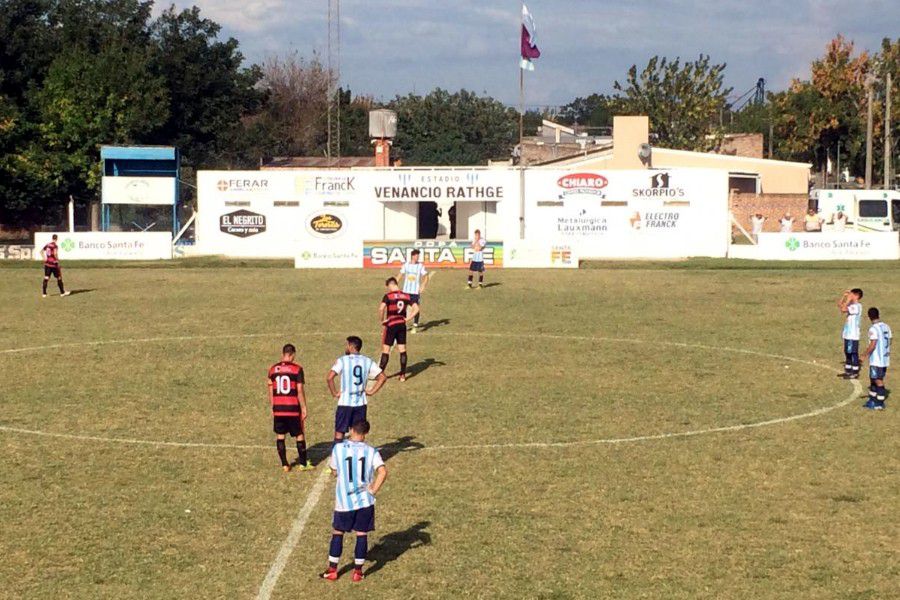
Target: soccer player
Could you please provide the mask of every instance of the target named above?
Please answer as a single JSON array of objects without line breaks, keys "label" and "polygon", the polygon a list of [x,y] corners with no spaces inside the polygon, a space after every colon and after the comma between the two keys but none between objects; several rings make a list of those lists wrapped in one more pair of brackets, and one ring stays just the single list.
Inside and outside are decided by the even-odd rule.
[{"label": "soccer player", "polygon": [[428,272],[423,264],[419,261],[421,253],[419,249],[415,249],[411,252],[409,261],[403,264],[397,279],[403,282],[402,291],[409,295],[411,303],[416,307],[416,313],[414,317],[411,333],[415,334],[418,330],[420,311],[421,296],[424,292],[430,277]]},{"label": "soccer player", "polygon": [[367,534],[375,529],[374,525],[376,496],[388,474],[382,458],[377,449],[365,443],[366,436],[370,430],[369,421],[361,420],[353,424],[348,440],[334,446],[331,456],[329,466],[336,478],[335,497],[335,507],[332,524],[333,528],[329,551],[327,570],[320,575],[323,579],[334,581],[338,579],[337,569],[342,551],[344,534],[353,531],[356,536],[354,560],[353,582],[361,582],[364,577],[362,570],[368,551]]},{"label": "soccer player", "polygon": [[[360,353],[363,341],[357,336],[351,336],[346,339],[345,355],[338,358],[327,375],[327,385],[333,397],[338,400],[335,418],[335,430],[334,439],[336,444],[342,440],[352,424],[367,419],[367,402],[369,396],[374,396],[382,387],[386,380],[385,375],[375,362]],[[367,383],[371,377],[376,381],[371,389],[367,391]],[[340,376],[340,390],[336,388],[335,379]]]},{"label": "soccer player", "polygon": [[41,255],[43,259],[44,273],[42,288],[42,297],[46,299],[48,283],[52,274],[56,278],[61,297],[69,296],[70,292],[65,291],[58,256],[57,234],[52,234],[52,241],[44,246],[41,251]]},{"label": "soccer player", "polygon": [[400,355],[400,364],[399,381],[404,382],[406,378],[407,357],[406,346],[407,323],[418,313],[418,306],[413,304],[410,308],[410,296],[400,290],[397,279],[391,276],[385,283],[387,290],[379,306],[379,317],[383,326],[382,351],[379,366],[383,372],[389,361],[390,353],[395,342]]},{"label": "soccer player", "polygon": [[304,431],[304,427],[307,414],[307,404],[304,388],[305,378],[302,366],[294,362],[296,350],[293,344],[285,344],[282,349],[281,361],[272,366],[268,372],[268,389],[274,420],[273,429],[276,436],[276,447],[284,472],[289,472],[291,468],[287,460],[285,440],[286,433],[295,439],[298,453],[298,469],[303,470],[310,470],[314,468],[308,459]]},{"label": "soccer player", "polygon": [[858,287],[844,292],[837,302],[840,311],[846,318],[842,333],[843,349],[845,356],[845,370],[843,377],[850,379],[858,379],[860,370],[859,351],[860,325],[862,310],[862,306],[859,301],[863,298],[863,290]]},{"label": "soccer player", "polygon": [[479,278],[478,287],[483,288],[484,273],[485,269],[483,251],[486,245],[486,241],[481,235],[480,230],[476,229],[474,233],[474,238],[471,247],[473,251],[472,258],[469,269],[467,284],[467,289],[472,289],[473,285],[473,277],[476,272]]},{"label": "soccer player", "polygon": [[885,410],[886,389],[883,383],[890,363],[890,349],[892,337],[892,332],[890,327],[880,319],[880,314],[878,308],[870,307],[867,314],[872,323],[869,329],[869,342],[866,352],[869,364],[869,375],[870,379],[869,398],[864,408],[875,410]]}]

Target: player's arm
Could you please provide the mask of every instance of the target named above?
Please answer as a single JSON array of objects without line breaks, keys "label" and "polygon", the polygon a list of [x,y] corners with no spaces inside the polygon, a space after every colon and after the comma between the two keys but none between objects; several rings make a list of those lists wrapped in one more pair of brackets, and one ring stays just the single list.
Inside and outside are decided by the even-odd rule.
[{"label": "player's arm", "polygon": [[420,311],[419,304],[413,304],[407,308],[407,312],[406,321],[407,323],[411,322],[414,318]]},{"label": "player's arm", "polygon": [[369,493],[375,496],[378,492],[382,486],[387,477],[387,470],[385,465],[381,464],[375,471],[375,479],[371,485],[368,488]]},{"label": "player's arm", "polygon": [[274,385],[273,381],[270,376],[267,382],[268,396],[269,403],[270,407],[273,403],[274,397]]},{"label": "player's arm", "polygon": [[837,300],[837,304],[842,313],[847,313],[847,307],[849,303],[849,296],[850,292],[849,290],[845,290],[840,298]]},{"label": "player's arm", "polygon": [[380,324],[384,324],[388,318],[386,313],[387,309],[387,305],[383,300],[379,306],[378,312]]},{"label": "player's arm", "polygon": [[307,406],[307,401],[305,393],[304,382],[298,382],[297,384],[298,398],[301,411],[301,420],[306,421],[308,413]]},{"label": "player's arm", "polygon": [[422,274],[422,278],[420,286],[420,293],[424,293],[425,290],[429,281],[430,281],[430,272],[426,271]]},{"label": "player's arm", "polygon": [[327,376],[326,381],[329,391],[334,398],[339,398],[340,394],[337,388],[335,383],[335,379],[338,373],[336,373],[333,369],[329,371]]},{"label": "player's arm", "polygon": [[375,377],[375,381],[371,389],[366,391],[367,396],[372,396],[378,393],[378,391],[382,388],[386,381],[386,377],[383,372],[379,372],[377,376]]},{"label": "player's arm", "polygon": [[47,256],[46,253],[46,246],[41,249],[40,254],[43,261],[46,261]]},{"label": "player's arm", "polygon": [[874,351],[876,347],[877,343],[877,334],[869,333],[869,342],[867,347],[865,351],[865,355],[868,360]]}]

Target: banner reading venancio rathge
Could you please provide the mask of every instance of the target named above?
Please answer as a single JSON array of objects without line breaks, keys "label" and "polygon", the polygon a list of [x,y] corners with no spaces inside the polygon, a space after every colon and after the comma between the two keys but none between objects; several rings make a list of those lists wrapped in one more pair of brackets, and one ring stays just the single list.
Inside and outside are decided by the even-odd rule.
[{"label": "banner reading venancio rathge", "polygon": [[[467,268],[472,260],[473,252],[470,240],[450,240],[446,241],[430,240],[417,240],[413,241],[365,241],[363,248],[363,268],[398,268],[409,259],[411,252],[415,249],[420,250],[420,260],[428,269],[447,268]],[[498,268],[503,266],[503,242],[488,242],[483,251],[485,267],[490,268]]]}]

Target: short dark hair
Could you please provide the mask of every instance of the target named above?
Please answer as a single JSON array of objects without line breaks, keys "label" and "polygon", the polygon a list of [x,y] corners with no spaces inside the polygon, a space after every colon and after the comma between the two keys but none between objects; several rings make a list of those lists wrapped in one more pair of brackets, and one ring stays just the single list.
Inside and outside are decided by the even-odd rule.
[{"label": "short dark hair", "polygon": [[421,253],[419,249],[413,249],[411,253],[411,256],[417,256]]},{"label": "short dark hair", "polygon": [[289,343],[283,346],[282,351],[283,354],[289,354],[293,355],[296,354],[296,349],[294,345]]},{"label": "short dark hair", "polygon": [[861,298],[863,297],[863,290],[860,288],[854,288],[849,291],[854,294]]},{"label": "short dark hair", "polygon": [[396,278],[394,277],[390,277],[385,281],[385,285],[389,285],[393,283],[394,284],[398,284],[398,282]]},{"label": "short dark hair", "polygon": [[370,424],[367,420],[363,419],[355,422],[351,427],[352,431],[359,435],[365,435],[369,433],[370,429]]},{"label": "short dark hair", "polygon": [[360,351],[363,344],[361,338],[357,336],[350,336],[345,339],[356,351]]},{"label": "short dark hair", "polygon": [[56,240],[58,239],[58,235],[57,234],[53,234],[52,236],[52,240]]},{"label": "short dark hair", "polygon": [[869,318],[874,320],[875,319],[879,319],[880,317],[880,313],[878,308],[874,307],[870,307],[867,312]]}]

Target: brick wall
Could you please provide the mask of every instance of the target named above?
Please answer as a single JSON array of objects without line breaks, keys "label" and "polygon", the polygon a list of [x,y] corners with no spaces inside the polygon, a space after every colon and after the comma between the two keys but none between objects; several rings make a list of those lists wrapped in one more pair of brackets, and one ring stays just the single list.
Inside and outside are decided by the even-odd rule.
[{"label": "brick wall", "polygon": [[[808,196],[804,194],[748,194],[732,193],[730,201],[730,208],[736,219],[749,233],[751,229],[750,217],[758,212],[767,218],[763,231],[778,232],[779,228],[778,220],[787,212],[794,218],[794,231],[803,231],[803,217],[808,209],[809,201]],[[740,231],[733,227],[733,234],[741,237]]]},{"label": "brick wall", "polygon": [[759,158],[763,158],[763,152],[764,142],[763,135],[759,133],[741,133],[739,134],[726,134],[722,140],[719,147],[714,151],[718,154],[746,157]]}]

